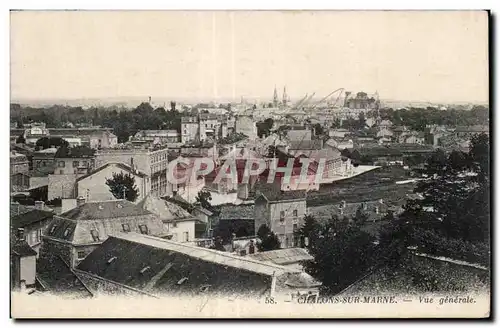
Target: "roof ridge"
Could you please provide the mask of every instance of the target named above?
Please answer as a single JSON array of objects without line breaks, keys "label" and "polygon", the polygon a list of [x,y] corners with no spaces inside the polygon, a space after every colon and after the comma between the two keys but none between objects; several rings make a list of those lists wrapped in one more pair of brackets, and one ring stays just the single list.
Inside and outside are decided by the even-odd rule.
[{"label": "roof ridge", "polygon": [[[176,245],[185,247],[191,249],[202,249],[205,251],[226,257],[239,260],[246,262],[250,262],[290,272],[299,272],[296,270],[292,269],[282,266],[276,264],[268,263],[252,259],[245,257],[234,255],[229,253],[207,248],[201,247],[196,246],[185,243],[178,242],[170,240],[162,239],[163,238],[147,235],[141,235],[134,233],[122,233],[118,235],[110,235],[108,236],[137,243],[139,242],[130,238],[122,238],[126,236],[137,235],[143,238],[150,239],[167,243],[171,243]],[[151,245],[147,245],[155,248],[159,248],[158,247]],[[194,255],[186,254],[189,256],[193,256]]]}]

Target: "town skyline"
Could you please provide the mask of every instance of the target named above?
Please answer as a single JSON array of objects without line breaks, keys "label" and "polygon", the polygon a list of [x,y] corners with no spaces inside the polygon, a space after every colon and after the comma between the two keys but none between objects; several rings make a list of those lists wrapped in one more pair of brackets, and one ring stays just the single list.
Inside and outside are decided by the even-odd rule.
[{"label": "town skyline", "polygon": [[[74,12],[11,12],[11,96],[13,101],[29,99],[98,99],[132,97],[155,97],[179,99],[271,99],[275,85],[280,96],[285,85],[292,99],[299,99],[307,93],[321,97],[340,87],[353,92],[364,91],[370,93],[378,92],[382,98],[404,101],[484,103],[488,101],[488,39],[475,37],[488,32],[487,14],[480,12],[357,12],[274,11],[264,12],[229,11],[207,12],[141,12],[140,16],[132,12]],[[410,22],[414,19],[429,22],[416,30]],[[51,83],[41,83],[49,77]]]}]

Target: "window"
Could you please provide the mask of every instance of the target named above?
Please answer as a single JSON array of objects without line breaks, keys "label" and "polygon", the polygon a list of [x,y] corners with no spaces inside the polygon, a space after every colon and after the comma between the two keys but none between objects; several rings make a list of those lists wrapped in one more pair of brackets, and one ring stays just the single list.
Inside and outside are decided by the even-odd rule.
[{"label": "window", "polygon": [[77,253],[77,257],[79,260],[84,259],[86,255],[85,252],[86,251],[78,251]]},{"label": "window", "polygon": [[[58,167],[64,168],[65,166],[65,162],[63,161],[59,161],[58,163]],[[45,162],[42,162],[43,166],[45,166]]]},{"label": "window", "polygon": [[82,164],[84,167],[88,167],[89,166],[87,161],[83,161]]},{"label": "window", "polygon": [[65,238],[68,237],[68,236],[70,232],[70,228],[66,228],[63,234],[63,235]]},{"label": "window", "polygon": [[99,234],[97,230],[91,230],[91,234],[94,241],[100,241]]},{"label": "window", "polygon": [[80,166],[79,165],[79,161],[73,161],[72,164],[73,168]]},{"label": "window", "polygon": [[293,230],[295,233],[298,229],[298,225],[297,224],[293,224]]},{"label": "window", "polygon": [[173,228],[177,228],[177,223],[175,222],[172,223]]},{"label": "window", "polygon": [[130,228],[129,224],[122,224],[123,231],[125,232],[129,232],[131,231]]},{"label": "window", "polygon": [[296,217],[298,216],[298,211],[297,210],[293,210],[293,216]]},{"label": "window", "polygon": [[140,232],[143,234],[148,234],[148,230],[147,225],[141,224],[143,225],[139,225]]},{"label": "window", "polygon": [[189,232],[184,232],[183,235],[183,240],[184,242],[188,242],[189,240]]},{"label": "window", "polygon": [[54,234],[55,231],[57,227],[57,224],[54,224],[51,228],[49,232],[50,235]]},{"label": "window", "polygon": [[284,222],[285,220],[285,211],[280,211],[280,222]]}]

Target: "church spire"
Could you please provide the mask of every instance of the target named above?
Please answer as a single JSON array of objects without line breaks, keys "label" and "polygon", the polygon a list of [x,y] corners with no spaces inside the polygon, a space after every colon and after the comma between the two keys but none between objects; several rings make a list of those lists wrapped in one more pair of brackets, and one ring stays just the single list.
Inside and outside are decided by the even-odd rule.
[{"label": "church spire", "polygon": [[286,91],[286,86],[284,86],[283,93],[283,98],[282,103],[285,108],[287,106],[288,98]]},{"label": "church spire", "polygon": [[276,86],[276,84],[274,88],[273,101],[273,105],[274,107],[278,107],[279,102]]}]

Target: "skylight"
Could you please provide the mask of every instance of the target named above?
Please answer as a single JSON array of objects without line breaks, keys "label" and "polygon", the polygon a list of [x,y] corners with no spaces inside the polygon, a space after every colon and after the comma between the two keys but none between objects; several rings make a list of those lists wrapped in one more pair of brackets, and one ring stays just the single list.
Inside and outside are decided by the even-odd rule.
[{"label": "skylight", "polygon": [[139,271],[141,272],[139,273],[143,274],[147,271],[151,269],[149,268],[151,267],[147,266],[145,267]]}]

